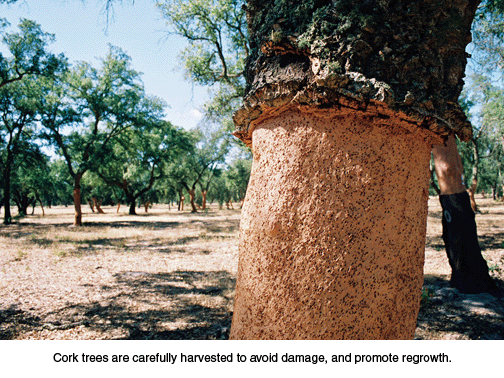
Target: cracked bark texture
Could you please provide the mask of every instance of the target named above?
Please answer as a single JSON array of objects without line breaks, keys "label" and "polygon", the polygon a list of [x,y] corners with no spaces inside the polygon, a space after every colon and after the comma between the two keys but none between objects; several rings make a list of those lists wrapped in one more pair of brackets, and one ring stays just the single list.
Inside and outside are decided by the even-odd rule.
[{"label": "cracked bark texture", "polygon": [[290,0],[278,1],[248,1],[248,18],[251,43],[251,55],[247,68],[247,89],[243,107],[235,114],[236,135],[250,144],[253,125],[272,108],[289,105],[344,106],[350,103],[365,110],[367,104],[374,100],[408,116],[415,123],[438,134],[448,135],[451,129],[463,140],[468,140],[472,134],[471,127],[457,101],[463,85],[463,78],[467,59],[466,46],[471,41],[470,28],[479,1],[455,0],[392,1],[318,0],[298,1]]},{"label": "cracked bark texture", "polygon": [[466,62],[465,47],[470,40],[470,27],[478,1],[326,1],[251,1],[247,6],[252,51],[247,66],[247,89],[242,108],[235,113],[236,136],[252,147],[254,159],[251,177],[243,209],[240,236],[240,258],[231,339],[404,339],[413,338],[423,277],[423,261],[431,147],[453,131],[463,140],[471,137],[471,128],[457,102]]}]

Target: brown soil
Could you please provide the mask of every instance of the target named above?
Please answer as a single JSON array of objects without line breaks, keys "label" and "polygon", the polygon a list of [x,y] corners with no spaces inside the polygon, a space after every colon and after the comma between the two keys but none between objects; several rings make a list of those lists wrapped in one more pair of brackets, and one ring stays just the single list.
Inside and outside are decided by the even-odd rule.
[{"label": "brown soil", "polygon": [[[227,339],[232,313],[237,265],[239,210],[218,210],[213,205],[209,211],[192,214],[157,205],[146,214],[131,216],[116,213],[113,207],[104,207],[106,214],[84,213],[85,227],[72,227],[73,216],[71,208],[58,207],[46,210],[46,217],[39,216],[40,210],[10,226],[0,226],[0,339]],[[429,200],[428,232],[426,254],[424,295],[416,334],[416,339],[504,339],[504,301],[488,295],[463,295],[448,286],[449,269],[441,237],[441,214],[437,198]],[[487,199],[477,198],[481,213],[477,215],[480,242],[492,274],[504,290],[504,204]]]}]

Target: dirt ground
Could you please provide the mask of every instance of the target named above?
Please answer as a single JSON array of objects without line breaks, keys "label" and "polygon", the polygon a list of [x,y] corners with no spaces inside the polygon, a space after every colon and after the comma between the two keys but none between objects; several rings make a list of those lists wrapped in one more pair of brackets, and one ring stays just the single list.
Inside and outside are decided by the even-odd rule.
[{"label": "dirt ground", "polygon": [[[72,227],[73,215],[72,208],[58,207],[47,209],[43,218],[39,208],[31,215],[10,226],[0,226],[0,339],[227,339],[231,320],[238,255],[239,210],[219,210],[213,205],[208,211],[195,214],[177,211],[164,205],[156,205],[146,213],[141,209],[138,216],[129,216],[111,207],[104,208],[106,214],[96,214],[85,208],[84,227]],[[504,339],[504,302],[489,295],[463,295],[448,286],[450,272],[441,235],[441,210],[436,197],[429,201],[425,273],[422,306],[418,319],[416,339]],[[498,281],[499,286],[504,290],[504,204],[478,197],[481,213],[477,215],[480,243],[492,274]]]}]

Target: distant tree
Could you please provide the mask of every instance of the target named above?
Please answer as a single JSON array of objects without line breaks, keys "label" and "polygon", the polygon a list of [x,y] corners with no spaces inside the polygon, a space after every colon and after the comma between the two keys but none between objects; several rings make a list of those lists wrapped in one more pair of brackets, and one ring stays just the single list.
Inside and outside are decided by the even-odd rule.
[{"label": "distant tree", "polygon": [[101,165],[96,168],[96,172],[103,181],[122,190],[129,205],[129,214],[136,215],[135,204],[138,199],[142,199],[144,203],[153,201],[153,190],[155,182],[163,177],[163,170],[166,165],[173,162],[179,155],[187,152],[192,147],[188,133],[175,127],[169,122],[159,119],[140,123],[125,132],[110,145],[111,149],[110,153]]},{"label": "distant tree", "polygon": [[213,129],[209,126],[205,126],[200,123],[199,127],[192,131],[194,139],[194,149],[192,153],[183,157],[180,161],[175,164],[170,165],[167,169],[167,174],[179,187],[180,194],[183,188],[188,192],[191,206],[191,212],[197,212],[196,199],[196,191],[199,185],[201,190],[202,200],[202,204],[206,204],[206,197],[212,181],[215,176],[215,172],[224,161],[230,147],[229,137],[224,131],[217,126]]},{"label": "distant tree", "polygon": [[62,158],[58,158],[49,162],[49,176],[52,184],[49,193],[46,194],[47,202],[51,205],[62,205],[67,206],[73,202],[72,192],[73,190],[73,180],[69,173],[66,161]]},{"label": "distant tree", "polygon": [[[10,224],[12,219],[10,209],[10,190],[12,169],[16,156],[19,151],[19,143],[26,135],[26,131],[36,122],[37,108],[33,99],[40,97],[34,78],[41,76],[52,77],[65,66],[66,62],[64,56],[55,56],[47,51],[47,45],[54,40],[53,36],[42,31],[39,25],[32,21],[24,19],[19,25],[19,32],[4,33],[2,41],[11,55],[5,56],[0,53],[0,113],[1,117],[0,128],[0,145],[3,149],[0,161],[0,167],[2,175],[3,203],[5,209],[4,224]],[[2,32],[9,25],[6,21],[2,20]]]},{"label": "distant tree", "polygon": [[53,184],[49,174],[49,158],[41,151],[39,146],[30,140],[26,140],[19,144],[20,151],[13,167],[11,186],[12,197],[18,208],[18,213],[23,216],[27,215],[27,210],[30,205],[35,206],[37,202],[40,204],[43,216],[45,214],[44,207],[44,198],[51,189]]},{"label": "distant tree", "polygon": [[[66,161],[69,172],[73,179],[73,192],[75,212],[74,225],[82,226],[81,193],[81,179],[86,172],[99,166],[110,149],[109,144],[123,132],[132,127],[135,121],[144,111],[144,89],[140,79],[140,74],[131,68],[131,59],[119,48],[111,46],[108,54],[101,62],[101,67],[97,70],[87,63],[81,62],[70,72],[62,82],[47,86],[41,104],[42,123],[46,130],[46,137],[53,140]],[[73,126],[70,133],[64,131],[64,126]]]},{"label": "distant tree", "polygon": [[21,145],[33,129],[36,120],[37,110],[34,99],[37,97],[36,88],[33,81],[26,80],[24,81],[14,82],[7,86],[0,88],[0,115],[1,119],[0,128],[0,138],[5,141],[5,149],[2,154],[2,170],[1,174],[3,190],[4,204],[4,224],[9,224],[13,221],[10,208],[12,171],[21,150]]}]

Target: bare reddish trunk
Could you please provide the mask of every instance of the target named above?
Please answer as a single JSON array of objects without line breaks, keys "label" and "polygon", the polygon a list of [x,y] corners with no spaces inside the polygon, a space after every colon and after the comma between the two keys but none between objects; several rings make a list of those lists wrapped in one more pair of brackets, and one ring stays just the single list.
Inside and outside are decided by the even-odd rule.
[{"label": "bare reddish trunk", "polygon": [[413,337],[421,294],[431,146],[453,130],[465,141],[471,138],[471,126],[457,100],[462,88],[471,26],[479,1],[326,1],[300,2],[281,0],[247,0],[247,19],[252,49],[247,61],[244,105],[232,116],[237,130],[233,133],[253,149],[254,161],[240,225],[240,255],[231,339],[400,339]]},{"label": "bare reddish trunk", "polygon": [[105,213],[101,207],[102,201],[103,200],[99,200],[95,197],[92,198],[92,199],[94,206],[99,214],[105,214]]},{"label": "bare reddish trunk", "polygon": [[82,219],[81,198],[81,192],[80,187],[75,187],[73,191],[73,195],[75,212],[74,225],[77,226],[82,226]]},{"label": "bare reddish trunk", "polygon": [[146,214],[147,213],[150,206],[150,202],[148,201],[143,204],[145,209]]},{"label": "bare reddish trunk", "polygon": [[44,207],[42,202],[40,199],[39,201],[41,208],[43,218],[45,215]]},{"label": "bare reddish trunk", "polygon": [[201,209],[204,210],[206,209],[206,203],[207,191],[205,190],[203,191],[202,192],[202,202]]},{"label": "bare reddish trunk", "polygon": [[92,200],[90,199],[88,199],[88,204],[92,212],[94,213],[95,211],[94,205]]},{"label": "bare reddish trunk", "polygon": [[477,179],[473,179],[471,183],[471,186],[468,190],[467,188],[467,192],[469,195],[471,207],[473,211],[473,212],[477,213],[479,210],[475,199],[475,195],[477,187]]},{"label": "bare reddish trunk", "polygon": [[197,208],[195,202],[195,190],[193,189],[189,189],[188,192],[190,196],[190,203],[192,208],[191,212],[194,213],[195,213],[197,212]]}]

